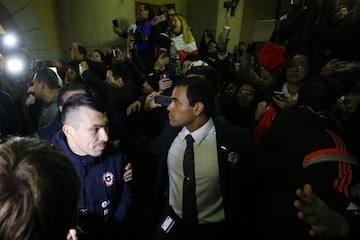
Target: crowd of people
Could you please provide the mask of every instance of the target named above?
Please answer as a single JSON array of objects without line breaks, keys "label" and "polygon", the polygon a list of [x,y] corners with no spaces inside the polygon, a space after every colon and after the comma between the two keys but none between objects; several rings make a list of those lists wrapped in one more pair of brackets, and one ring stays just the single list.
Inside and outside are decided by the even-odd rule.
[{"label": "crowd of people", "polygon": [[[220,239],[231,235],[235,240],[244,234],[262,237],[283,237],[291,239],[310,239],[314,237],[351,239],[359,234],[360,186],[359,163],[360,60],[336,55],[339,49],[323,46],[330,54],[314,59],[313,48],[294,47],[282,41],[271,41],[264,43],[240,42],[231,52],[228,48],[228,39],[210,29],[205,29],[201,42],[197,43],[191,31],[191,25],[173,4],[166,4],[155,14],[148,3],[139,3],[136,22],[124,31],[116,23],[110,31],[127,40],[127,48],[94,49],[89,53],[80,43],[73,43],[70,49],[70,61],[56,60],[52,62],[55,69],[44,66],[34,68],[22,104],[17,103],[14,96],[3,87],[6,80],[3,74],[0,94],[1,160],[0,169],[2,180],[0,187],[4,211],[0,211],[0,239],[139,239],[169,240],[192,239]],[[355,6],[345,14],[343,8],[351,5],[340,5],[335,16],[341,21],[357,11]],[[190,170],[184,159],[190,152],[193,157]],[[19,210],[31,212],[28,216],[21,215]],[[249,231],[256,225],[256,232]]]}]

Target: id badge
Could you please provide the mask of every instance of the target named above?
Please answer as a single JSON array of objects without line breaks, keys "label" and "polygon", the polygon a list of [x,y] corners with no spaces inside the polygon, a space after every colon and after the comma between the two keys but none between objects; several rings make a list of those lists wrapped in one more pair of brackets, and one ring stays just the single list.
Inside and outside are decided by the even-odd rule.
[{"label": "id badge", "polygon": [[167,216],[163,223],[162,222],[161,227],[167,234],[170,231],[173,226],[175,222],[170,216]]}]

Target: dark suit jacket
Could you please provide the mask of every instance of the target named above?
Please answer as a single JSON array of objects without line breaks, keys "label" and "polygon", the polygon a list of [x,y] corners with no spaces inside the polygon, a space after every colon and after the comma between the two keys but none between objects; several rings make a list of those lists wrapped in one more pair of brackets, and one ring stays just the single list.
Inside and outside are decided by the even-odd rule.
[{"label": "dark suit jacket", "polygon": [[[249,172],[254,168],[250,168],[253,162],[253,141],[249,129],[236,127],[228,125],[222,125],[215,122],[217,146],[220,181],[224,205],[226,225],[232,230],[238,233],[240,229],[246,230],[245,224],[248,224],[250,216],[248,202],[251,203],[250,187],[253,182],[251,176],[254,176]],[[168,184],[167,158],[168,152],[173,141],[176,137],[181,128],[175,128],[170,126],[168,121],[156,142],[159,155],[159,166],[157,181],[159,202],[162,205],[158,207],[166,206],[168,202],[163,196],[167,196]]]}]

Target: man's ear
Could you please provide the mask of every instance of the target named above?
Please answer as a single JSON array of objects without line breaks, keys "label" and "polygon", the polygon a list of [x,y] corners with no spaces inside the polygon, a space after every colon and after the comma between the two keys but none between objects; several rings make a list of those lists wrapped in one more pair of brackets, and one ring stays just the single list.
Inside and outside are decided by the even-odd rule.
[{"label": "man's ear", "polygon": [[62,130],[66,137],[68,137],[72,136],[73,128],[69,125],[64,124],[62,127]]},{"label": "man's ear", "polygon": [[115,80],[117,85],[118,85],[119,88],[123,87],[124,83],[124,81],[122,77],[120,76]]},{"label": "man's ear", "polygon": [[115,82],[119,83],[118,84],[122,82],[122,77],[120,76],[116,78],[115,81]]},{"label": "man's ear", "polygon": [[193,110],[194,110],[194,114],[197,115],[197,116],[202,114],[204,110],[204,104],[202,102],[198,102],[196,103],[195,104]]}]

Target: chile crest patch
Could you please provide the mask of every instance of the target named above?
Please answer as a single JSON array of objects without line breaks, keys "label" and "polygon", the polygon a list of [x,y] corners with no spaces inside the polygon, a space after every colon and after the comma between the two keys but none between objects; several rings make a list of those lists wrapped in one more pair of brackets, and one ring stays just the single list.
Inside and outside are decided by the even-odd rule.
[{"label": "chile crest patch", "polygon": [[108,186],[108,187],[112,185],[113,185],[114,181],[114,174],[112,172],[106,171],[108,172],[104,172],[102,177],[104,182],[105,182],[106,186]]}]

